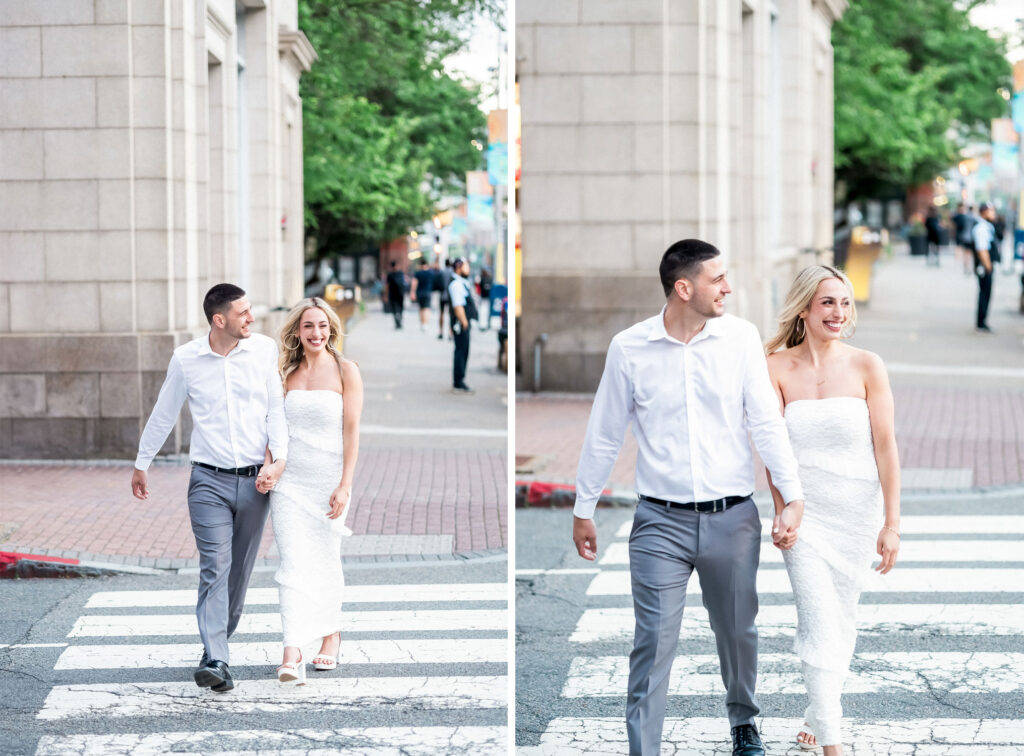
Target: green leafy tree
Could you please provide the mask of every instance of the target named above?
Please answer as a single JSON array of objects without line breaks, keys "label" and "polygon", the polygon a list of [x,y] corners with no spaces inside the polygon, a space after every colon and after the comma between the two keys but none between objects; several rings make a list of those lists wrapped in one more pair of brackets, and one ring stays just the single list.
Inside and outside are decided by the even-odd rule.
[{"label": "green leafy tree", "polygon": [[981,1],[963,3],[950,0],[854,0],[832,33],[835,56],[835,151],[836,179],[844,182],[849,198],[876,196],[928,181],[957,162],[960,147],[970,139],[987,138],[990,120],[1007,114],[1007,104],[997,90],[1009,86],[1011,70],[1005,56],[1005,42],[990,37],[987,32],[971,25],[967,13]]},{"label": "green leafy tree", "polygon": [[484,143],[486,120],[479,108],[480,88],[446,72],[444,61],[467,43],[460,32],[477,14],[498,14],[496,0],[299,0],[299,22],[320,57],[311,70],[302,77],[306,234],[315,239],[315,256],[362,250],[403,234],[431,217],[440,196],[462,190],[465,172],[483,166],[483,153],[472,142]]}]

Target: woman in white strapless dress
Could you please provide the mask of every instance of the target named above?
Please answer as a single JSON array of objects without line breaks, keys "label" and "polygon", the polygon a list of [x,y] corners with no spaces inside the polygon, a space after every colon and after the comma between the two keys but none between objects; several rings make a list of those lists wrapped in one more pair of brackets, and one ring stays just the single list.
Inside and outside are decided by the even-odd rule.
[{"label": "woman in white strapless dress", "polygon": [[[781,315],[779,332],[767,344],[769,372],[779,398],[799,468],[805,499],[804,511],[795,544],[782,552],[793,589],[797,611],[797,627],[794,648],[801,661],[809,703],[797,742],[803,749],[824,746],[825,756],[842,754],[840,695],[856,642],[855,610],[874,552],[882,558],[876,570],[886,574],[895,563],[900,540],[899,459],[895,440],[893,398],[884,366],[879,356],[841,342],[854,330],[856,318],[852,286],[843,273],[827,266],[812,266],[801,271],[789,293]],[[779,493],[772,487],[777,512],[783,506]]]},{"label": "woman in white strapless dress", "polygon": [[302,647],[321,639],[320,651],[312,660],[315,670],[335,669],[340,645],[341,608],[344,583],[340,552],[341,537],[352,533],[345,525],[357,457],[359,425],[364,391],[357,365],[341,356],[338,346],[342,323],[327,302],[316,297],[301,301],[291,311],[281,332],[280,370],[284,384],[289,443],[288,460],[279,480],[271,486],[270,502],[273,527],[281,562],[274,577],[279,585],[281,620],[284,639],[283,661],[277,672],[280,682],[301,684],[306,680]]}]

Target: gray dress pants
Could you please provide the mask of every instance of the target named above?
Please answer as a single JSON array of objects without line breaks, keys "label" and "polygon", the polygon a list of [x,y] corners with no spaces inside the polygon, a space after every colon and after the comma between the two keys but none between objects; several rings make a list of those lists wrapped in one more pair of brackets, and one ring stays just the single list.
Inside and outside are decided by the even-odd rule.
[{"label": "gray dress pants", "polygon": [[211,660],[229,661],[228,639],[237,626],[242,612],[249,580],[258,551],[269,509],[269,495],[256,491],[254,477],[237,476],[193,466],[188,489],[188,502],[191,524],[200,556],[200,579],[196,612],[200,634],[206,653]]},{"label": "gray dress pants", "polygon": [[755,694],[757,666],[757,631],[754,623],[758,608],[756,573],[759,562],[761,526],[756,506],[750,499],[716,513],[700,513],[639,501],[629,541],[630,570],[635,614],[635,638],[630,660],[626,716],[630,755],[656,756],[659,752],[671,669],[677,647],[688,582],[694,568],[699,574],[703,599],[717,643],[730,726],[753,723],[760,710]]}]

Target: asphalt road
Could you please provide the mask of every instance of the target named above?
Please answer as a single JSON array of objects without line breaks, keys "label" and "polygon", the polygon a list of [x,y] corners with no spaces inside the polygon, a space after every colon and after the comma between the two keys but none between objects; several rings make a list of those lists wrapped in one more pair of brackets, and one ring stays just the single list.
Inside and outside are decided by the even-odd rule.
[{"label": "asphalt road", "polygon": [[507,752],[507,560],[485,559],[474,562],[378,566],[361,563],[346,566],[346,597],[342,664],[333,672],[313,672],[306,686],[285,688],[273,676],[280,652],[276,591],[271,572],[254,573],[241,626],[231,640],[235,691],[223,695],[197,689],[191,671],[202,650],[194,626],[194,598],[176,592],[196,590],[195,574],[84,579],[0,581],[0,754],[121,754],[180,751],[201,753],[325,749],[317,752],[374,753],[450,754]]},{"label": "asphalt road", "polygon": [[[912,753],[918,743],[963,743],[948,753],[1024,753],[1024,623],[1024,509],[1021,490],[1001,495],[943,496],[904,499],[903,562],[863,594],[853,672],[843,697],[846,731],[866,738],[847,753]],[[624,724],[626,660],[632,645],[632,607],[628,584],[628,565],[622,556],[632,509],[606,509],[597,511],[599,564],[579,559],[571,542],[570,510],[519,509],[516,514],[516,741],[518,754],[626,753]],[[731,752],[716,653],[699,597],[689,598],[673,676],[663,754]],[[770,752],[799,752],[790,745],[807,703],[792,646],[792,598],[782,562],[763,556],[759,575],[760,613],[759,697],[764,718],[761,728]],[[883,744],[893,736],[893,721],[906,725],[907,750]],[[698,744],[691,739],[696,722],[706,730]],[[767,501],[758,502],[763,517],[768,513]],[[868,725],[887,724],[874,734]],[[949,727],[940,732],[931,720]]]}]

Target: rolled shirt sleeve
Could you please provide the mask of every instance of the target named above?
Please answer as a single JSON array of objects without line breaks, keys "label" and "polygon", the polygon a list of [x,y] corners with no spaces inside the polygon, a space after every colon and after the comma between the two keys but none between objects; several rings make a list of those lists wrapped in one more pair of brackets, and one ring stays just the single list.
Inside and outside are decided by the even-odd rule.
[{"label": "rolled shirt sleeve", "polygon": [[143,431],[135,464],[136,469],[146,471],[164,443],[176,422],[187,395],[187,388],[183,368],[178,355],[174,354],[171,358],[165,379],[158,396],[156,403]]},{"label": "rolled shirt sleeve", "polygon": [[633,386],[629,371],[629,365],[622,347],[618,340],[613,340],[609,348],[604,371],[594,400],[577,471],[574,515],[584,519],[592,519],[600,495],[610,475],[624,440],[625,433],[634,415]]},{"label": "rolled shirt sleeve", "polygon": [[783,417],[779,410],[779,400],[772,387],[765,357],[756,330],[752,329],[746,347],[748,354],[744,379],[744,410],[749,430],[755,446],[771,475],[772,482],[779,491],[786,503],[804,499],[798,473],[798,468]]}]

